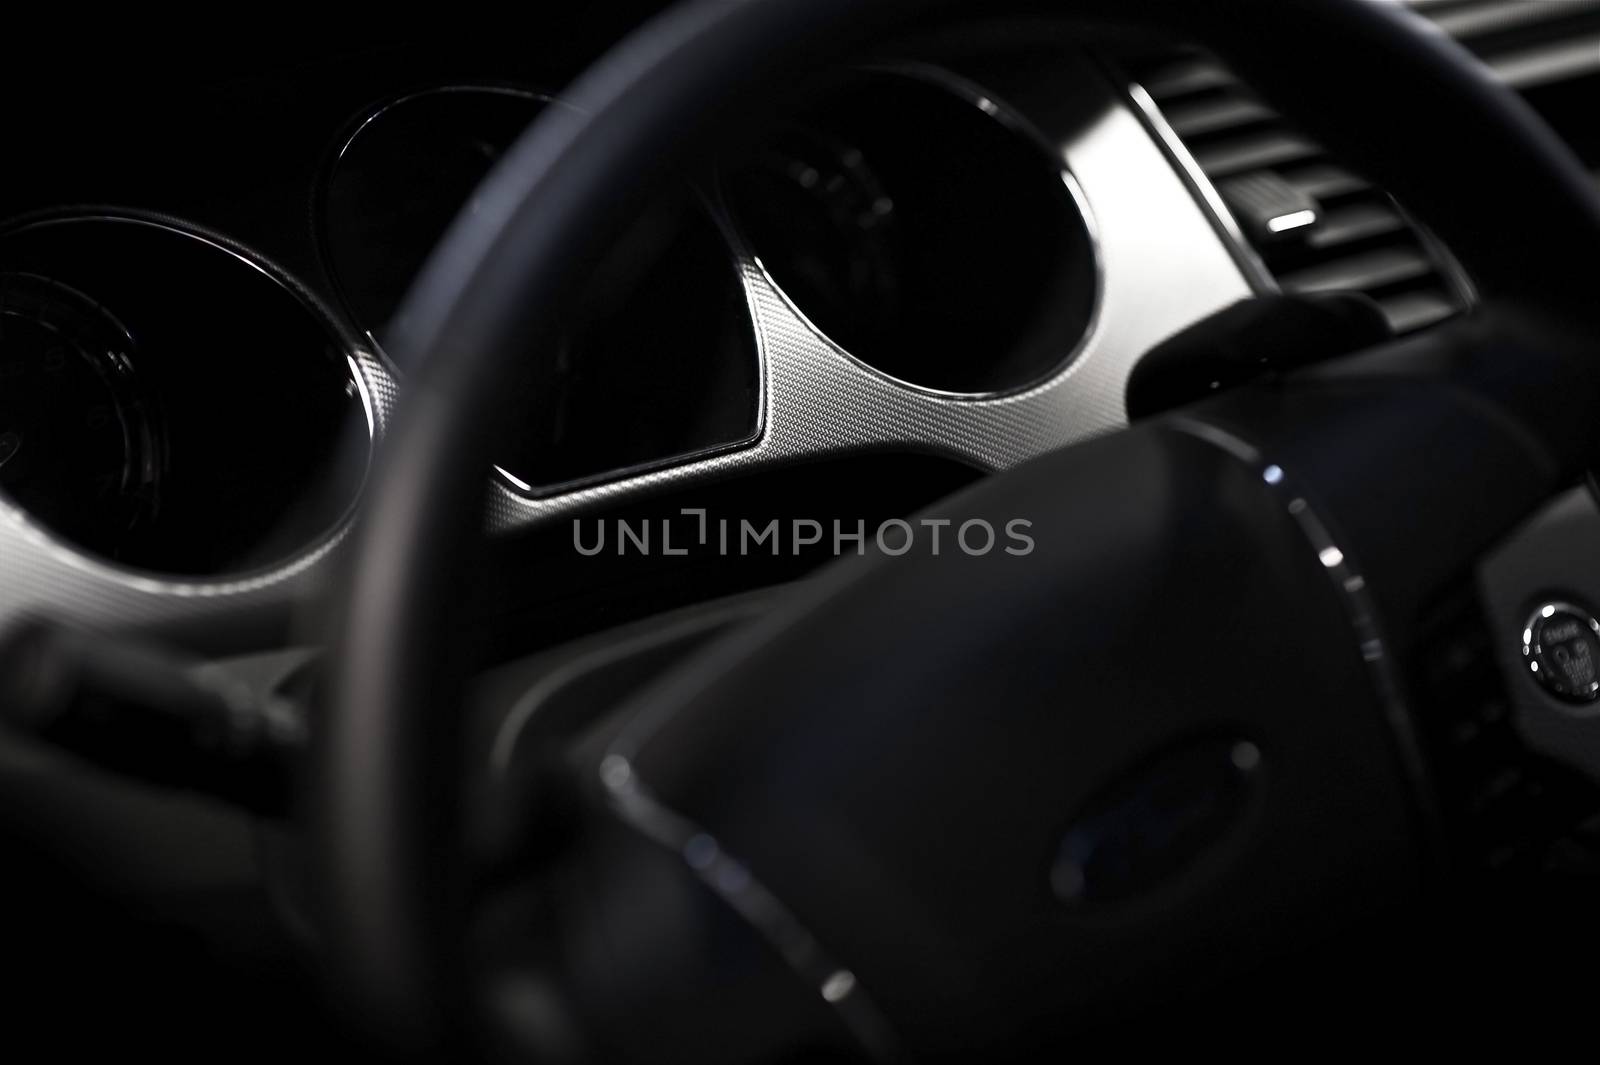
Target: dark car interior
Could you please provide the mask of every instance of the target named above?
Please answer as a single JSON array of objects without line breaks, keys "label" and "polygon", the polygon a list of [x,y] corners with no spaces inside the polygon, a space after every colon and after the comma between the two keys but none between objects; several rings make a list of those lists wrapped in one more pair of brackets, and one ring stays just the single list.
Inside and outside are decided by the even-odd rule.
[{"label": "dark car interior", "polygon": [[0,936],[12,1060],[89,1059],[772,1063],[1066,1060],[1072,1053],[1550,1050],[1592,1038],[1600,906],[1600,0],[629,0],[341,26],[280,19],[207,37],[19,29],[0,68],[8,101],[0,212]]}]

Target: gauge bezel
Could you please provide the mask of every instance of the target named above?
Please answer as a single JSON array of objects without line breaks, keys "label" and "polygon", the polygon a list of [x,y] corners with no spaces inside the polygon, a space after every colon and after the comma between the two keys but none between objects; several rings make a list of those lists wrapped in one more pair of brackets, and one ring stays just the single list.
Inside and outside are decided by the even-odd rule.
[{"label": "gauge bezel", "polygon": [[1017,381],[1000,387],[962,390],[937,387],[882,368],[873,360],[845,345],[818,323],[775,275],[764,260],[758,243],[741,223],[730,203],[723,168],[716,172],[714,190],[719,210],[728,218],[743,258],[749,261],[797,319],[845,359],[885,382],[931,397],[957,401],[993,401],[1025,394],[1066,373],[1086,348],[1099,327],[1105,271],[1100,230],[1091,203],[1063,153],[1034,122],[987,87],[947,67],[928,62],[900,61],[856,64],[846,76],[903,79],[941,92],[968,106],[1033,152],[1057,175],[1063,190],[1062,207],[1083,229],[1087,290],[1082,294],[1087,306],[1075,340],[1052,361]]},{"label": "gauge bezel", "polygon": [[57,207],[19,214],[0,221],[0,242],[37,229],[74,224],[111,224],[143,227],[189,241],[213,254],[222,255],[267,282],[296,305],[326,340],[336,375],[344,381],[359,411],[362,450],[353,458],[346,496],[326,519],[258,563],[187,572],[113,558],[81,544],[36,520],[24,505],[0,492],[0,503],[29,528],[31,536],[74,564],[122,574],[144,585],[177,589],[222,588],[272,583],[289,576],[341,542],[354,519],[363,496],[395,388],[392,376],[332,309],[283,267],[253,248],[211,228],[174,215],[119,205],[90,204]]},{"label": "gauge bezel", "polygon": [[[766,364],[756,326],[755,297],[747,283],[737,234],[714,192],[692,184],[688,190],[724,251],[727,284],[741,296],[740,322],[748,350],[743,354],[752,367],[748,430],[719,441],[576,476],[535,483],[503,465],[493,465],[490,476],[497,490],[532,503],[744,450],[757,444],[766,432],[767,406]],[[374,124],[404,105],[441,96],[491,95],[517,99],[545,107],[568,107],[558,95],[524,84],[502,81],[455,81],[415,87],[370,101],[345,124],[319,169],[311,197],[317,253],[334,295],[350,322],[396,380],[402,380],[405,372],[377,334],[378,324],[364,321],[330,245],[331,187],[338,168],[360,138],[367,134]]]}]

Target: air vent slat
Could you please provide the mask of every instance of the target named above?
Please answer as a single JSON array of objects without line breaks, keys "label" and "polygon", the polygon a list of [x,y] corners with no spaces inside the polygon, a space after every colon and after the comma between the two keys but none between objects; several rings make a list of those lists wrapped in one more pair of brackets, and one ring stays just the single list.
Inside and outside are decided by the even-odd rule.
[{"label": "air vent slat", "polygon": [[1435,12],[1423,9],[1439,28],[1469,45],[1484,37],[1600,11],[1600,0],[1492,0]]},{"label": "air vent slat", "polygon": [[[1145,53],[1135,61],[1137,75],[1196,164],[1234,214],[1235,226],[1282,288],[1292,292],[1360,291],[1376,299],[1398,332],[1421,329],[1462,310],[1470,297],[1456,285],[1445,253],[1419,232],[1385,192],[1340,164],[1259,100],[1216,58],[1193,48]],[[1592,92],[1600,83],[1600,0],[1401,0],[1479,56],[1503,83],[1526,92],[1530,103],[1568,137],[1600,187],[1600,141],[1594,134]],[[1275,227],[1237,197],[1239,188],[1272,188],[1275,182],[1285,206],[1299,193],[1302,210],[1284,208],[1286,224]]]},{"label": "air vent slat", "polygon": [[1283,275],[1279,281],[1287,291],[1308,293],[1348,290],[1369,291],[1425,277],[1435,272],[1434,264],[1420,248],[1406,247],[1387,247],[1303,268]]},{"label": "air vent slat", "polygon": [[1245,97],[1223,96],[1200,99],[1174,104],[1165,110],[1168,121],[1178,135],[1186,140],[1226,129],[1237,128],[1260,122],[1276,120],[1276,113],[1259,102]]},{"label": "air vent slat", "polygon": [[1405,230],[1405,224],[1397,210],[1380,200],[1355,203],[1328,211],[1307,240],[1313,248],[1332,250],[1354,242]]},{"label": "air vent slat", "polygon": [[1295,187],[1317,199],[1327,199],[1362,192],[1372,188],[1369,182],[1345,169],[1330,163],[1319,163],[1284,171],[1283,176]]},{"label": "air vent slat", "polygon": [[1500,79],[1512,87],[1523,90],[1600,72],[1600,33],[1593,33],[1569,40],[1563,40],[1492,57],[1488,62]]},{"label": "air vent slat", "polygon": [[1378,297],[1377,301],[1393,329],[1400,333],[1421,329],[1450,317],[1459,309],[1444,291],[1434,288],[1422,288]]},{"label": "air vent slat", "polygon": [[1194,149],[1195,159],[1202,169],[1215,180],[1225,178],[1250,170],[1299,161],[1322,154],[1318,147],[1301,136],[1281,130],[1270,131],[1234,138]]},{"label": "air vent slat", "polygon": [[1144,88],[1159,102],[1167,102],[1179,96],[1235,85],[1237,81],[1220,64],[1208,59],[1198,57],[1181,60],[1165,65],[1157,72],[1143,81]]}]

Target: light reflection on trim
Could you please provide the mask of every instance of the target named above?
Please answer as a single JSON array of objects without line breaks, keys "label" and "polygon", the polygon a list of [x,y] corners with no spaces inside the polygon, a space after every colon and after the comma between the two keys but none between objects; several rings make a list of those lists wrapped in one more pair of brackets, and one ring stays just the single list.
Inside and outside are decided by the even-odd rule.
[{"label": "light reflection on trim", "polygon": [[1177,417],[1168,423],[1172,428],[1218,448],[1259,473],[1261,480],[1286,501],[1285,507],[1334,584],[1357,642],[1357,646],[1396,742],[1397,753],[1428,831],[1426,837],[1429,841],[1438,840],[1438,816],[1413,717],[1382,638],[1376,607],[1363,576],[1358,572],[1349,556],[1339,547],[1323,520],[1279,464],[1268,462],[1258,447],[1222,428],[1187,417]]},{"label": "light reflection on trim", "polygon": [[1274,234],[1281,233],[1311,225],[1317,221],[1317,213],[1309,208],[1277,216],[1267,221],[1267,229]]},{"label": "light reflection on trim", "polygon": [[1280,286],[1260,255],[1245,237],[1236,219],[1189,149],[1167,120],[1163,111],[1146,89],[1138,82],[1128,82],[1125,92],[1147,129],[1161,146],[1207,214],[1242,274],[1258,295],[1280,292]]},{"label": "light reflection on trim", "polygon": [[795,915],[742,864],[700,826],[662,804],[642,782],[626,756],[614,750],[603,757],[597,773],[618,818],[641,835],[679,855],[690,870],[774,948],[794,972],[831,1005],[871,1061],[899,1060],[898,1043],[885,1017],[865,993],[852,971],[836,962]]}]

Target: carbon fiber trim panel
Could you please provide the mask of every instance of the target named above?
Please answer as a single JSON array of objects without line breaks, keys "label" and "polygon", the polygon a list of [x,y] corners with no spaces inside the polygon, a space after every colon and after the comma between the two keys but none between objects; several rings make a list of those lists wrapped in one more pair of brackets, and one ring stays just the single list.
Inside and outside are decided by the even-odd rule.
[{"label": "carbon fiber trim panel", "polygon": [[912,447],[961,459],[994,471],[1125,424],[1124,387],[1135,361],[1161,339],[1221,308],[1252,292],[1206,216],[1139,120],[1085,63],[1064,63],[1043,82],[1020,72],[1017,84],[999,84],[1004,74],[986,82],[1014,115],[1058,151],[1096,235],[1100,262],[1100,301],[1089,335],[1059,373],[1026,391],[989,398],[954,397],[916,388],[886,377],[835,346],[788,301],[749,249],[740,249],[763,372],[763,429],[756,442],[744,448],[543,499],[526,498],[497,483],[491,498],[491,524],[503,528],[545,522],[639,492],[704,481],[793,459],[879,448]]},{"label": "carbon fiber trim panel", "polygon": [[[878,373],[829,342],[777,288],[750,249],[737,249],[754,322],[762,374],[762,431],[749,445],[545,498],[523,497],[496,478],[491,491],[489,521],[493,528],[510,529],[563,519],[592,507],[665,487],[684,486],[795,459],[871,449],[912,448],[956,457],[986,469],[999,469],[1125,424],[1122,392],[1138,357],[1169,334],[1251,293],[1248,285],[1189,190],[1121,96],[1083,58],[1065,57],[1045,77],[1019,71],[985,78],[985,90],[1059,153],[1097,237],[1101,295],[1091,331],[1058,374],[1025,391],[988,398],[954,397],[912,387]],[[289,613],[299,598],[326,580],[349,526],[342,526],[278,568],[219,580],[183,580],[128,571],[88,557],[42,529],[17,507],[0,498],[0,630],[21,616],[42,613],[99,627],[159,626],[194,634],[189,642],[209,649],[232,625]],[[378,356],[353,348],[350,361],[379,437],[397,398],[397,380]],[[324,311],[302,286],[279,276],[280,282]],[[964,92],[971,86],[953,77],[952,85]]]}]

